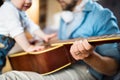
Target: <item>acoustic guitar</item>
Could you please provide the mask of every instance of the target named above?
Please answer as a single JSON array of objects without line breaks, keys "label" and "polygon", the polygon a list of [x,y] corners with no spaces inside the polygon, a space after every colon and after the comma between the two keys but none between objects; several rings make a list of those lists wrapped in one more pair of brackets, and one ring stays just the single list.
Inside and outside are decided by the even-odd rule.
[{"label": "acoustic guitar", "polygon": [[[43,75],[51,74],[52,73],[60,70],[76,62],[76,60],[71,57],[73,56],[71,56],[69,51],[70,49],[70,47],[74,41],[84,39],[82,38],[78,38],[76,39],[72,39],[68,40],[58,41],[53,43],[52,41],[51,46],[48,47],[43,50],[42,50],[38,52],[23,52],[9,55],[8,57],[9,59],[13,70],[26,71],[32,71],[37,72]],[[92,37],[86,38],[90,44],[95,45],[100,45],[106,43],[104,44],[109,43],[120,42],[120,34],[111,34],[113,35],[108,35]]]}]

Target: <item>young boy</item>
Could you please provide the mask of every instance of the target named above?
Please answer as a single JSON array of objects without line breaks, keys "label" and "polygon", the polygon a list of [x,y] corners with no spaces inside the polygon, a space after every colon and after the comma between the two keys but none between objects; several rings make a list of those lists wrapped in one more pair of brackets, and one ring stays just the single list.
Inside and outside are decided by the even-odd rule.
[{"label": "young boy", "polygon": [[41,29],[39,29],[39,27],[30,20],[25,13],[26,10],[30,8],[32,4],[32,0],[5,0],[3,4],[2,6],[1,4],[0,13],[0,72],[5,64],[5,58],[7,54],[14,45],[15,41],[16,42],[23,48],[23,50],[28,52],[32,51],[36,51],[40,50],[44,48],[43,46],[35,46],[30,44],[27,39],[24,33],[24,31],[25,29],[31,33],[32,35],[37,36],[37,37],[42,39],[47,42],[48,40],[54,36],[54,34],[48,35],[44,33],[43,33]]}]

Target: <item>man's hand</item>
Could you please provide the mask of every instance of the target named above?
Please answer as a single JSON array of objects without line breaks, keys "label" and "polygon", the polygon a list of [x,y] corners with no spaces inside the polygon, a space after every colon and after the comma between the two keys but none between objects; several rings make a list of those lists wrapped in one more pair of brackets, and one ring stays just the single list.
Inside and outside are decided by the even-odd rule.
[{"label": "man's hand", "polygon": [[74,59],[78,60],[82,60],[88,57],[93,53],[94,49],[94,47],[90,45],[86,39],[78,41],[76,41],[74,42],[70,49],[71,55],[72,55]]}]

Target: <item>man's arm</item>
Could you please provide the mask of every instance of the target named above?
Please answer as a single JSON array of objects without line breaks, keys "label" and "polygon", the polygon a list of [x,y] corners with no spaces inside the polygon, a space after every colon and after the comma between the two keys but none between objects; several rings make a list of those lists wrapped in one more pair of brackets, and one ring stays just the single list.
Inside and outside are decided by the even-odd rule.
[{"label": "man's arm", "polygon": [[77,41],[74,43],[73,44],[71,47],[70,51],[74,59],[75,58],[77,60],[82,60],[91,67],[97,71],[104,74],[110,76],[108,75],[112,75],[115,74],[118,68],[118,64],[116,60],[112,58],[105,56],[103,56],[98,53],[94,51],[95,47],[89,44],[87,40],[85,39],[86,40],[78,41]]},{"label": "man's arm", "polygon": [[109,76],[115,74],[118,68],[118,64],[117,61],[109,57],[106,57],[102,56],[95,52],[92,52],[94,53],[90,53],[92,54],[88,57],[82,60],[89,65],[94,69],[99,72]]}]

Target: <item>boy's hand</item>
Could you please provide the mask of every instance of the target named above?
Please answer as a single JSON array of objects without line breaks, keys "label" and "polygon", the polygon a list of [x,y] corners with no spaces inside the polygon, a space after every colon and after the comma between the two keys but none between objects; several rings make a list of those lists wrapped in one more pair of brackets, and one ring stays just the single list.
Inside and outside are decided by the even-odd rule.
[{"label": "boy's hand", "polygon": [[47,42],[51,39],[55,38],[57,35],[58,34],[54,33],[52,34],[47,35],[49,34],[47,34],[45,35],[43,39],[44,39],[45,42]]},{"label": "boy's hand", "polygon": [[42,46],[30,46],[27,50],[27,52],[36,52],[44,49],[46,47]]}]

